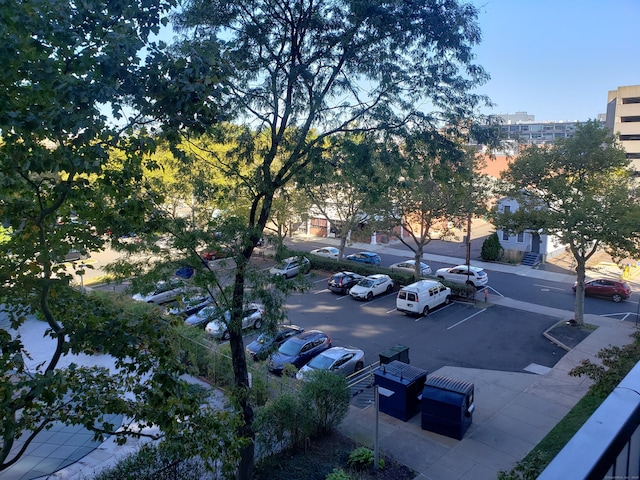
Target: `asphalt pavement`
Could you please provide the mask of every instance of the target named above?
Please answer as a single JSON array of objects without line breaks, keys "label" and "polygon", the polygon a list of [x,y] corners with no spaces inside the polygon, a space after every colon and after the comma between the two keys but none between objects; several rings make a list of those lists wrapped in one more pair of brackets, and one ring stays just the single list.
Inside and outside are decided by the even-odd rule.
[{"label": "asphalt pavement", "polygon": [[[430,373],[472,384],[474,389],[474,409],[471,424],[461,441],[422,429],[420,413],[405,422],[384,413],[377,413],[373,404],[365,407],[352,406],[339,429],[353,439],[372,448],[377,444],[381,452],[417,471],[416,479],[466,479],[471,480],[496,479],[499,471],[511,469],[562,419],[587,391],[591,383],[589,379],[569,377],[568,372],[584,359],[595,360],[597,351],[609,345],[622,346],[629,343],[636,324],[595,315],[585,315],[585,322],[599,327],[579,343],[569,350],[552,368],[533,365],[521,373],[446,366]],[[56,472],[42,476],[46,472],[36,467],[48,458],[32,451],[26,456],[21,469],[3,473],[3,479],[76,479],[91,475],[137,449],[139,444],[134,441],[121,448],[109,439],[100,444],[94,443],[88,446],[94,450],[78,459],[78,449],[72,444],[77,435],[62,428],[43,444],[52,443],[57,437],[60,447],[54,454],[62,459]],[[518,265],[484,264],[479,260],[480,238],[471,239],[471,255],[474,265],[487,267],[491,270],[555,281],[572,282],[575,277],[571,270],[554,264],[545,264],[535,269]],[[423,258],[453,265],[464,263],[465,245],[460,242],[445,242],[437,240],[430,243]],[[561,322],[573,316],[572,312],[490,294],[487,301],[517,310],[535,312],[557,318]],[[49,347],[43,339],[42,322],[33,321],[24,325],[20,332],[35,364],[39,359],[39,353],[46,356]],[[356,244],[351,247],[403,256],[407,256],[407,251],[392,244]],[[214,390],[213,399],[223,405],[224,396]],[[336,239],[321,239],[327,245],[338,243]],[[293,243],[316,240],[297,237]],[[95,361],[94,357],[83,359],[88,362]]]}]

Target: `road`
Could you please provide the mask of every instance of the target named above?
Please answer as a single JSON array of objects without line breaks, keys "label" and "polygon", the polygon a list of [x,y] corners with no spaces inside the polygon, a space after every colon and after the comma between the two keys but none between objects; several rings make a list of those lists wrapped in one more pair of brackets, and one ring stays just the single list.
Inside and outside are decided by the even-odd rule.
[{"label": "road", "polygon": [[[519,372],[551,367],[564,355],[564,351],[543,337],[542,333],[559,320],[532,312],[517,311],[491,304],[486,308],[458,302],[431,312],[428,317],[414,318],[395,311],[395,293],[378,297],[369,302],[359,302],[348,296],[336,295],[325,289],[329,273],[312,272],[307,278],[313,287],[308,292],[292,294],[286,305],[290,322],[308,329],[319,329],[331,335],[334,345],[357,346],[365,351],[367,365],[376,362],[382,352],[398,344],[409,347],[410,363],[431,372],[446,365]],[[488,269],[491,295],[500,295],[531,303],[572,311],[575,299],[570,282],[548,281]],[[586,313],[611,316],[613,321],[635,321],[639,295],[635,292],[630,300],[616,304],[607,300],[587,298],[585,304]],[[379,251],[383,266],[387,266],[411,255],[395,249]],[[322,246],[322,242],[306,242],[296,242],[295,248],[307,251]],[[106,252],[93,258],[99,268],[102,261],[112,261],[112,256]],[[425,259],[434,271],[438,268],[451,265],[429,260]],[[248,332],[247,345],[255,336],[256,332]],[[350,247],[347,254],[360,250]]]}]

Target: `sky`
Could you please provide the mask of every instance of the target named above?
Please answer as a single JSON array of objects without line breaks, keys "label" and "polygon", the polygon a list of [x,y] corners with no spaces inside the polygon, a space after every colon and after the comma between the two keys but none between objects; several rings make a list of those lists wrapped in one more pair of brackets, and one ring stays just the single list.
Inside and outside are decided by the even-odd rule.
[{"label": "sky", "polygon": [[534,115],[536,121],[584,121],[606,112],[607,93],[621,86],[640,84],[640,0],[467,0],[479,9],[478,23],[482,31],[482,42],[474,48],[477,63],[489,73],[492,79],[475,91],[489,96],[496,107],[483,112],[492,114],[523,112]]}]

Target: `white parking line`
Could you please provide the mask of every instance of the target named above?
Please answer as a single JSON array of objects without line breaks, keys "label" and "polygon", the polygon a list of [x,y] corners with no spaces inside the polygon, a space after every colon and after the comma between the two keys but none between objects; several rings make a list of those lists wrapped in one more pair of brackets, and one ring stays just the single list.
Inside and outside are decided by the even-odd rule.
[{"label": "white parking line", "polygon": [[477,315],[484,312],[487,309],[485,308],[462,320],[451,326],[447,328],[447,330],[451,329],[463,323]]},{"label": "white parking line", "polygon": [[324,289],[320,290],[316,292],[313,293],[315,294],[321,294],[326,292],[330,292],[330,290],[328,289]]},{"label": "white parking line", "polygon": [[566,288],[554,287],[545,285],[535,284],[533,285],[539,287],[546,289],[550,289],[562,291],[566,291],[567,290]]}]

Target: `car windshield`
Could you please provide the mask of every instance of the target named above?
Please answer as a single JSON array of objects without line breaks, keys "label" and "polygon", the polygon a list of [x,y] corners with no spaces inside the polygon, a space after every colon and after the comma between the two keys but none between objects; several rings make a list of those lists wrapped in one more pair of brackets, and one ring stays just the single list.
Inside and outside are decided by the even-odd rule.
[{"label": "car windshield", "polygon": [[282,354],[289,356],[293,356],[298,354],[302,346],[299,342],[295,341],[285,341],[280,347],[278,351]]},{"label": "car windshield", "polygon": [[270,344],[272,341],[272,336],[269,335],[265,333],[261,334],[257,337],[256,342],[259,344]]},{"label": "car windshield", "polygon": [[357,284],[360,286],[365,287],[369,287],[373,286],[374,282],[373,280],[367,279],[363,279]]},{"label": "car windshield", "polygon": [[212,316],[215,312],[215,307],[206,307],[200,311],[197,315],[202,318],[206,318]]},{"label": "car windshield", "polygon": [[334,360],[324,355],[318,355],[311,360],[308,365],[310,367],[315,369],[326,370],[330,368]]}]

